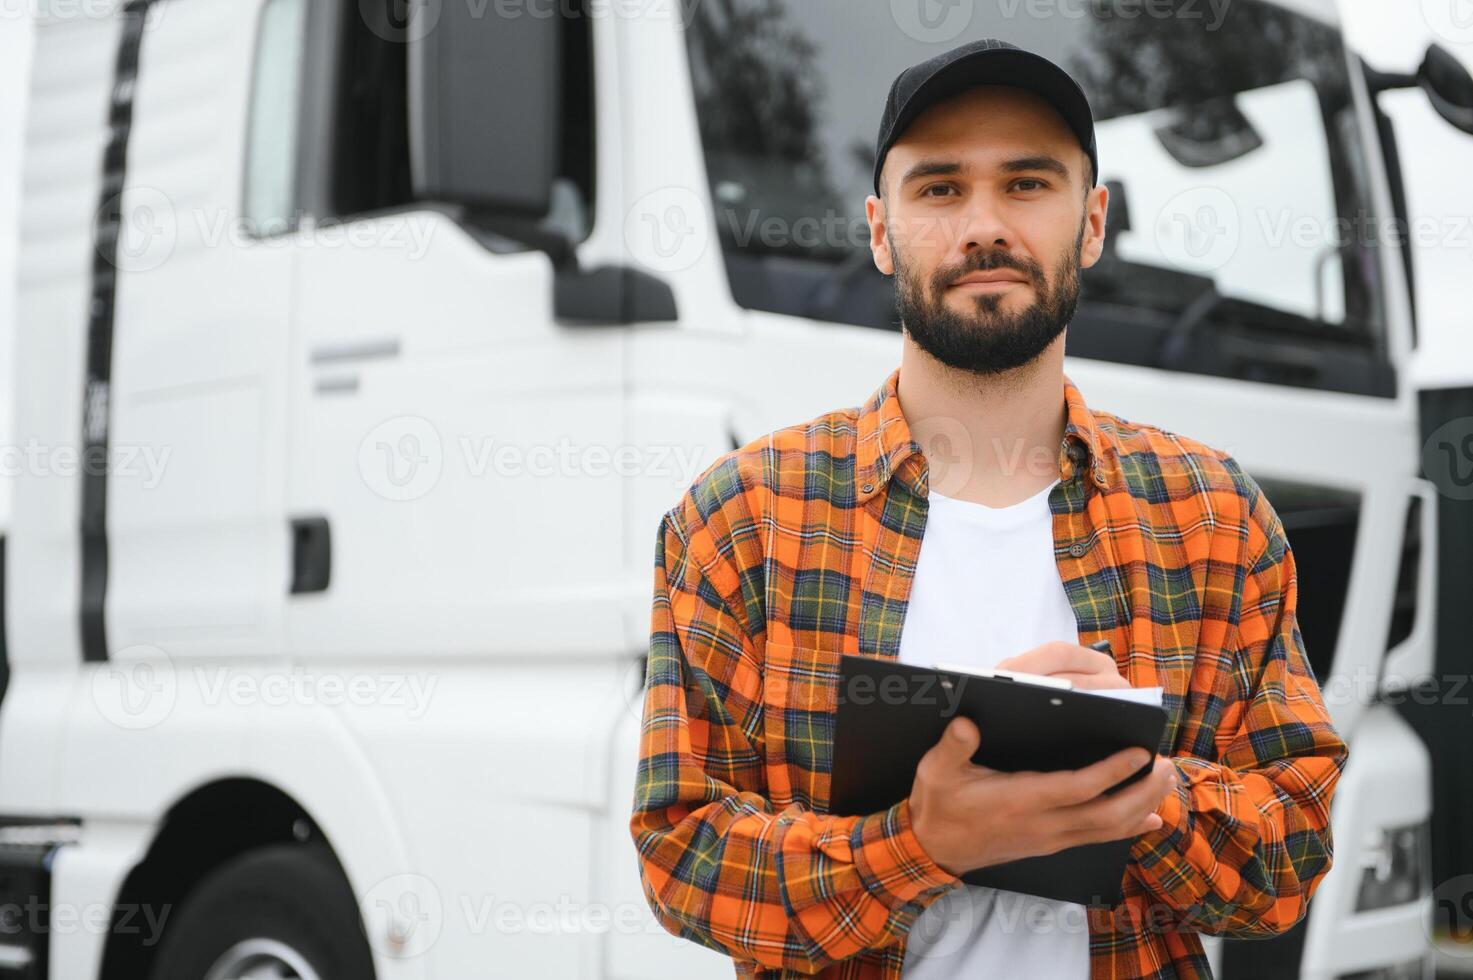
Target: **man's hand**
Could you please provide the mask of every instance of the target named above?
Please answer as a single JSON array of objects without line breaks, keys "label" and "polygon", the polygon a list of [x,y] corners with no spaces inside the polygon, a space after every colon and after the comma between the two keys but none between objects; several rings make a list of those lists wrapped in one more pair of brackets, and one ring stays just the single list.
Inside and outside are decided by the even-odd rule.
[{"label": "man's hand", "polygon": [[1070,680],[1074,687],[1082,689],[1127,688],[1131,686],[1120,674],[1114,659],[1110,654],[1065,641],[1053,641],[1000,661],[995,667],[1012,671],[1060,677]]},{"label": "man's hand", "polygon": [[972,764],[970,760],[980,744],[979,730],[970,720],[957,716],[919,764],[909,800],[913,830],[922,847],[937,865],[955,875],[1025,857],[1045,855],[1073,846],[1133,837],[1160,828],[1162,819],[1154,812],[1176,780],[1176,769],[1169,759],[1158,757],[1152,770],[1142,779],[1108,797],[1100,794],[1146,765],[1151,755],[1142,748],[1124,750],[1086,768],[1071,771],[1005,773]]}]

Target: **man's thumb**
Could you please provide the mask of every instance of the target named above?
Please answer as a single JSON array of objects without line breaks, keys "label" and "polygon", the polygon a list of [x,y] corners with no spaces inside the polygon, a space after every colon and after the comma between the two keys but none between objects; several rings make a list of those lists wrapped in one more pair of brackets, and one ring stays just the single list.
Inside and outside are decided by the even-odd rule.
[{"label": "man's thumb", "polygon": [[956,716],[948,725],[941,740],[942,751],[948,762],[958,765],[967,764],[980,745],[980,733],[975,723],[963,716]]}]

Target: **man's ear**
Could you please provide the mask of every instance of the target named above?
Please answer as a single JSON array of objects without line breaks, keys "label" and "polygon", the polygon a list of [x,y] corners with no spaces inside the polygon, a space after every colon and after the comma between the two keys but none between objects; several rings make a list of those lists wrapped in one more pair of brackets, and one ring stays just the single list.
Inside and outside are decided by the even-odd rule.
[{"label": "man's ear", "polygon": [[1107,186],[1103,183],[1092,188],[1086,196],[1084,222],[1084,235],[1081,245],[1080,268],[1089,268],[1095,265],[1103,251],[1105,236],[1105,230],[1109,193]]},{"label": "man's ear", "polygon": [[890,276],[894,275],[894,265],[888,238],[888,218],[885,204],[881,198],[871,195],[866,199],[866,212],[870,233],[870,246],[875,266],[883,275]]}]

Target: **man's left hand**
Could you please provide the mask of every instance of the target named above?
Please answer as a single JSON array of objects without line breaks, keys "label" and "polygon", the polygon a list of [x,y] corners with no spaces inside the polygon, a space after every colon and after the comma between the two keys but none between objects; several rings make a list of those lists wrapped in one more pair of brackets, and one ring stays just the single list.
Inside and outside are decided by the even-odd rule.
[{"label": "man's left hand", "polygon": [[1121,674],[1112,655],[1067,641],[1052,641],[1003,660],[995,666],[999,669],[1058,677],[1068,679],[1076,689],[1115,689],[1132,687]]}]

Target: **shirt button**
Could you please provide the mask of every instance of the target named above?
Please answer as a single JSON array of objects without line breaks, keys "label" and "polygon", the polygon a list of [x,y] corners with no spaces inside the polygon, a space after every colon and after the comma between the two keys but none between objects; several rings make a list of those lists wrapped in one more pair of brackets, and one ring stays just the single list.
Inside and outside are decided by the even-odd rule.
[{"label": "shirt button", "polygon": [[873,490],[873,484],[867,483],[862,485],[862,491],[867,493]]},{"label": "shirt button", "polygon": [[1075,557],[1081,557],[1087,552],[1088,548],[1087,544],[1083,542],[1076,542],[1069,547],[1069,553]]}]

